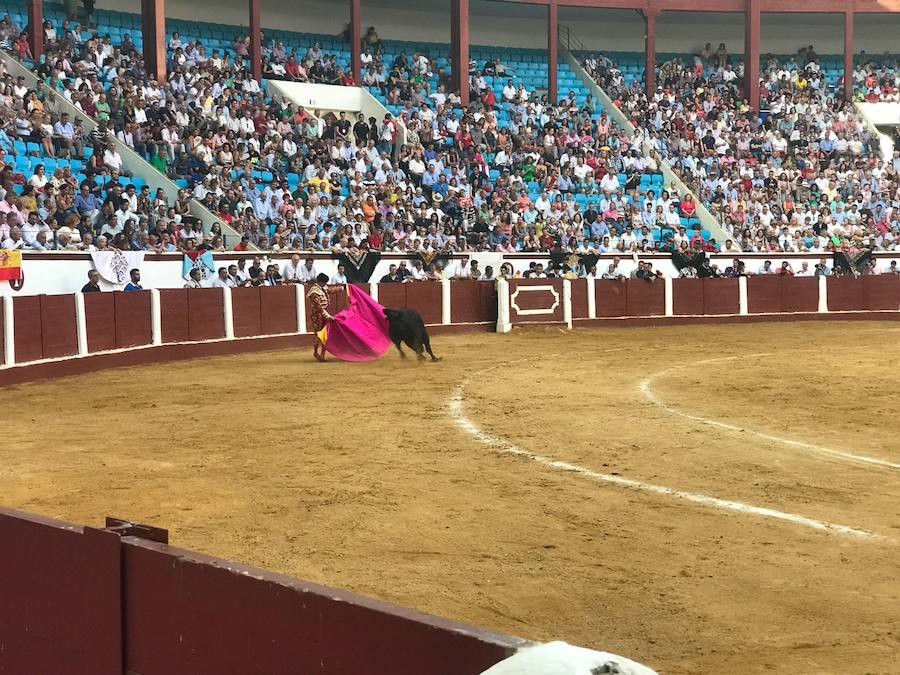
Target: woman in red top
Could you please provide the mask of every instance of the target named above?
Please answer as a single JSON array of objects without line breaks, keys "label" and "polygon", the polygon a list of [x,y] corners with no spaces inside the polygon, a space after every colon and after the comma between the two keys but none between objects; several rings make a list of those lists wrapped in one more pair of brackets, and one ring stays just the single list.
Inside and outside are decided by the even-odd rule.
[{"label": "woman in red top", "polygon": [[694,216],[696,209],[696,205],[691,195],[687,193],[682,200],[680,204],[680,208],[682,216],[689,218]]}]

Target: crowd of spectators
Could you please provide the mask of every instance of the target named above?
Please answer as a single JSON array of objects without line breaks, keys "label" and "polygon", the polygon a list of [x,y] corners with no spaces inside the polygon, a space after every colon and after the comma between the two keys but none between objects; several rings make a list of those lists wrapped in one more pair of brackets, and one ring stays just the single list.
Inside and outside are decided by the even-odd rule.
[{"label": "crowd of spectators", "polygon": [[626,84],[615,64],[605,57],[590,56],[584,64],[659,155],[668,162],[695,191],[731,237],[722,248],[739,252],[844,252],[851,255],[864,250],[900,250],[900,154],[895,153],[892,161],[880,160],[878,139],[871,133],[853,107],[824,83],[812,45],[787,62],[770,58],[761,73],[762,116],[752,112],[742,96],[743,69],[732,67],[723,44],[717,51],[705,50],[690,63],[678,58],[659,65],[657,90],[649,100],[641,83]]}]

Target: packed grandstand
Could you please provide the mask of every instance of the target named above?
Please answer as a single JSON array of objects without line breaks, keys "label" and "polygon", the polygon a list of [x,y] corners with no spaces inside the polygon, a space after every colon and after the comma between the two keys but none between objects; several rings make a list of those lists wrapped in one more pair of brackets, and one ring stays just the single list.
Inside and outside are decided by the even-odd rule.
[{"label": "packed grandstand", "polygon": [[[249,62],[251,40],[245,28],[168,20],[166,80],[158,82],[143,65],[140,15],[98,10],[87,16],[72,7],[44,11],[42,54],[35,60],[24,28],[26,5],[7,2],[0,28],[1,45],[39,78],[33,87],[4,67],[0,159],[4,164],[0,224],[0,246],[25,251],[309,251],[466,252],[604,254],[677,253],[686,261],[703,252],[844,254],[853,264],[833,269],[856,275],[875,271],[870,253],[900,248],[900,153],[884,158],[878,135],[855,108],[856,101],[896,101],[900,75],[896,57],[859,55],[853,75],[854,101],[843,100],[839,57],[822,57],[808,44],[791,56],[765,55],[760,63],[761,112],[753,111],[743,93],[744,65],[724,44],[660,60],[649,96],[638,56],[624,53],[579,52],[584,78],[566,62],[559,65],[560,99],[551,101],[544,89],[548,58],[543,50],[473,47],[468,72],[469,106],[462,107],[451,76],[447,45],[380,40],[373,26],[356,46],[348,38],[266,30],[261,38],[263,80],[253,79]],[[362,83],[386,108],[381,118],[318,112],[271,95],[267,79],[352,86],[351,50],[359,49]],[[123,145],[175,182],[178,191],[152,190],[122,159]],[[190,214],[198,202],[219,220],[206,229]],[[725,270],[684,264],[684,273],[718,275]],[[74,105],[81,117],[60,110],[52,90]],[[596,82],[613,103],[607,108],[590,92]],[[591,270],[585,265],[564,268],[567,274],[586,276]],[[664,180],[668,166],[680,180]]]}]

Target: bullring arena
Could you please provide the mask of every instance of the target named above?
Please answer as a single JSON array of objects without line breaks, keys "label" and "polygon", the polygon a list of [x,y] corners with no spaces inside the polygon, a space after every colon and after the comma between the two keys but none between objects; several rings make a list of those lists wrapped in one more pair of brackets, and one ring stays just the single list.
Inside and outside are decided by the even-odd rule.
[{"label": "bullring arena", "polygon": [[[554,280],[540,285],[510,281],[512,333],[452,332],[433,324],[433,345],[443,361],[422,366],[391,353],[372,363],[313,362],[303,339],[290,348],[136,366],[9,386],[2,391],[4,410],[25,409],[6,420],[0,484],[6,505],[73,522],[96,522],[98,513],[126,514],[132,521],[166,525],[177,545],[533,640],[558,639],[627,655],[667,672],[836,672],[894,672],[897,667],[896,619],[899,606],[896,581],[898,436],[890,421],[899,404],[890,379],[898,364],[896,321],[798,321],[815,315],[783,315],[794,322],[708,325],[620,325],[569,328],[553,318]],[[491,284],[453,282],[452,298],[490,298]],[[429,316],[430,289],[409,287],[406,299]],[[232,290],[232,322],[241,330],[245,292]],[[619,281],[626,295],[645,299],[646,287]],[[681,305],[676,285],[665,293],[664,304]],[[763,302],[751,278],[746,302]],[[575,282],[564,295],[583,299],[585,289]],[[603,309],[609,288],[602,285],[594,302]],[[88,302],[87,332],[99,317]],[[532,313],[515,313],[529,296]],[[253,290],[265,308],[268,289]]]}]

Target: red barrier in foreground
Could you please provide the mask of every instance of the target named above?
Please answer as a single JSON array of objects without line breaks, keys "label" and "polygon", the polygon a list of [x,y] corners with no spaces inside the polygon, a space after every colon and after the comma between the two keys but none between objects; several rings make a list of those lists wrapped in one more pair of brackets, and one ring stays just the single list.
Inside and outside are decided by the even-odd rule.
[{"label": "red barrier in foreground", "polygon": [[94,675],[272,675],[320,672],[337,675],[477,675],[525,644],[521,639],[492,633],[352,594],[131,536],[141,529],[127,526],[114,530],[80,527],[0,508],[0,622],[0,672],[13,674]]}]

